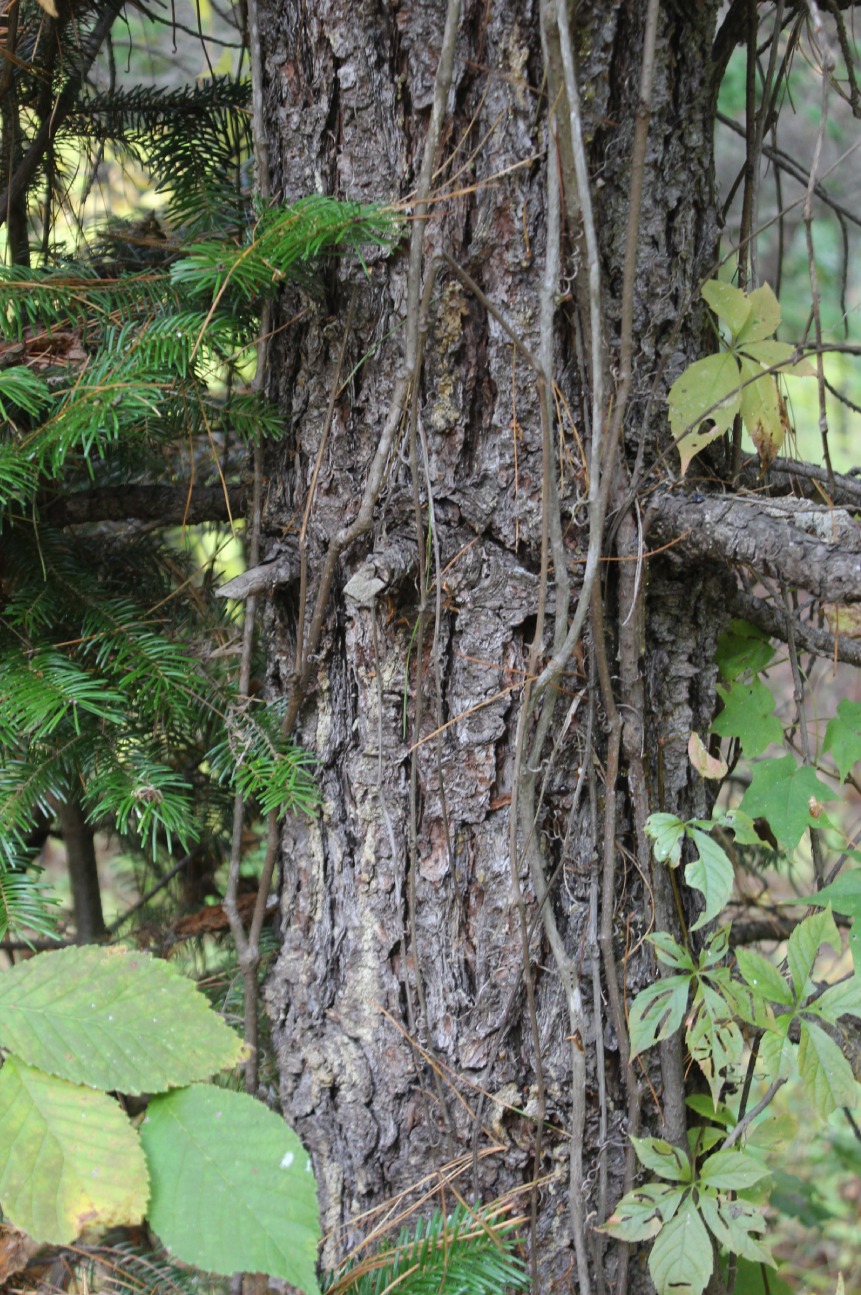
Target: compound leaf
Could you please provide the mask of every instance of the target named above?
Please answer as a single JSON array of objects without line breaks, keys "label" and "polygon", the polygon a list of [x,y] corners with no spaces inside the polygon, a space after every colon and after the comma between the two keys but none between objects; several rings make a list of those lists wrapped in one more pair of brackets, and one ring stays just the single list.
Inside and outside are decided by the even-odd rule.
[{"label": "compound leaf", "polygon": [[675,975],[658,980],[640,992],[633,1002],[629,1019],[631,1058],[676,1032],[683,1020],[687,1004],[690,982],[690,977],[685,975]]},{"label": "compound leaf", "polygon": [[805,995],[808,979],[821,946],[826,943],[835,953],[839,953],[841,946],[840,936],[829,907],[825,910],[807,917],[797,926],[790,936],[787,947],[787,959],[797,1003],[801,1001]]},{"label": "compound leaf", "polygon": [[628,1242],[636,1242],[648,1240],[656,1236],[666,1222],[673,1217],[683,1197],[685,1189],[666,1183],[650,1182],[627,1194],[617,1205],[613,1214],[599,1231]]},{"label": "compound leaf", "polygon": [[6,1218],[40,1242],[61,1245],[71,1244],[85,1228],[138,1224],[145,1214],[148,1195],[148,1175],[139,1139],[118,1104],[106,1095],[52,1076],[9,1057],[0,1072],[0,1200]]},{"label": "compound leaf", "polygon": [[741,1150],[730,1149],[715,1152],[704,1161],[699,1173],[700,1182],[719,1189],[738,1191],[752,1186],[770,1173],[757,1158]]},{"label": "compound leaf", "polygon": [[750,297],[739,288],[725,281],[712,279],[706,282],[702,289],[702,297],[721,320],[726,323],[734,336],[740,333],[750,316],[752,307]]},{"label": "compound leaf", "polygon": [[681,845],[685,830],[685,823],[674,815],[666,813],[653,813],[646,819],[645,832],[653,840],[653,852],[656,860],[675,866],[679,863],[681,855]]},{"label": "compound leaf", "polygon": [[238,1062],[243,1045],[191,983],[168,964],[143,953],[113,948],[79,947],[43,953],[7,971],[0,978],[0,1046],[34,1066],[75,1083],[132,1094],[155,1092],[201,1079]]},{"label": "compound leaf", "polygon": [[855,918],[861,917],[861,869],[857,869],[841,875],[832,883],[816,893],[800,898],[797,902],[824,908],[830,904],[833,910],[842,915]]},{"label": "compound leaf", "polygon": [[685,872],[686,883],[701,892],[705,899],[704,911],[690,929],[695,931],[714,919],[726,905],[731,895],[734,881],[733,865],[726,853],[710,836],[696,828],[689,828],[689,835],[698,850],[699,858],[686,866]]},{"label": "compound leaf", "polygon": [[813,1106],[822,1119],[826,1119],[835,1110],[841,1107],[855,1107],[859,1097],[859,1086],[854,1078],[850,1064],[838,1046],[817,1024],[802,1019],[798,1055],[799,1072]]},{"label": "compound leaf", "polygon": [[316,1260],[320,1231],[315,1181],[308,1156],[295,1133],[276,1114],[249,1096],[208,1085],[194,1085],[151,1101],[141,1135],[150,1170],[153,1193],[148,1218],[165,1246],[176,1256],[207,1271],[228,1275],[241,1271],[259,1272],[283,1279],[310,1295],[317,1295]]},{"label": "compound leaf", "polygon": [[661,1139],[649,1137],[630,1137],[637,1156],[641,1163],[660,1177],[671,1181],[687,1183],[691,1181],[692,1169],[690,1160],[682,1149]]},{"label": "compound leaf", "polygon": [[749,311],[745,321],[739,330],[734,330],[734,341],[739,345],[759,342],[775,333],[781,322],[781,307],[771,287],[767,283],[747,294]]},{"label": "compound leaf", "polygon": [[756,449],[763,469],[769,468],[781,448],[786,432],[786,420],[782,410],[776,381],[773,375],[764,373],[754,361],[742,357],[741,366],[742,389],[740,412],[746,428]]},{"label": "compound leaf", "polygon": [[[731,427],[741,404],[738,363],[731,354],[723,353],[697,360],[685,370],[672,386],[668,398],[671,431],[674,438],[681,438],[677,446],[681,461],[681,472],[685,473],[690,462],[699,451]],[[701,430],[707,419],[709,426]]]}]

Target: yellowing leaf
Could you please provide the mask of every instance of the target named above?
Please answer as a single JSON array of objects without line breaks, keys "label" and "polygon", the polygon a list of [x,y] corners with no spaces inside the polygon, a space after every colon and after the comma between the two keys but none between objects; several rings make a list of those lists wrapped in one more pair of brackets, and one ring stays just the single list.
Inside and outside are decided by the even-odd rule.
[{"label": "yellowing leaf", "polygon": [[740,411],[746,428],[757,451],[763,469],[767,469],[777,456],[785,437],[786,423],[775,379],[772,375],[762,373],[757,365],[744,357],[741,361],[741,375],[745,385],[742,390]]},{"label": "yellowing leaf", "polygon": [[680,456],[682,474],[686,471],[691,460],[702,448],[730,429],[740,408],[739,372],[737,362],[731,354],[724,353],[707,357],[694,363],[685,370],[672,386],[668,399],[671,431],[675,439],[681,438],[677,446]]},{"label": "yellowing leaf", "polygon": [[781,307],[769,284],[764,284],[747,295],[750,309],[745,324],[736,334],[735,340],[740,344],[760,341],[770,337],[775,333],[781,322]]},{"label": "yellowing leaf", "polygon": [[0,1200],[5,1216],[37,1241],[61,1245],[72,1243],[86,1228],[138,1224],[145,1214],[148,1197],[148,1175],[139,1139],[116,1101],[103,1094],[54,1077],[9,1057],[0,1072]]},{"label": "yellowing leaf", "polygon": [[702,740],[696,732],[692,732],[689,739],[688,748],[689,759],[694,769],[704,778],[715,779],[719,780],[724,778],[729,770],[726,762],[713,756],[709,753]]},{"label": "yellowing leaf", "polygon": [[52,18],[56,19],[60,16],[53,0],[37,0],[37,2]]},{"label": "yellowing leaf", "polygon": [[824,604],[823,609],[830,631],[840,636],[854,639],[861,638],[861,604]]},{"label": "yellowing leaf", "polygon": [[703,285],[702,292],[703,298],[718,317],[728,325],[732,334],[737,336],[745,325],[751,313],[751,300],[741,289],[729,283],[718,280],[709,280]]},{"label": "yellowing leaf", "polygon": [[773,368],[779,364],[780,371],[792,376],[802,377],[807,376],[816,376],[816,369],[809,360],[802,358],[793,362],[797,349],[790,344],[770,339],[751,343],[741,344],[739,349],[744,355],[754,359],[765,368]]}]

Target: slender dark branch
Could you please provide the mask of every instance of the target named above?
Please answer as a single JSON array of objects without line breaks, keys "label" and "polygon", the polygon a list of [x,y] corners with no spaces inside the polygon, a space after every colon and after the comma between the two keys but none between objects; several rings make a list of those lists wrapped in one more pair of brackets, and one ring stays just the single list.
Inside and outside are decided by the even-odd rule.
[{"label": "slender dark branch", "polygon": [[[795,619],[792,624],[797,647],[821,657],[840,660],[856,666],[861,666],[861,642],[844,634],[836,636],[817,626]],[[733,612],[741,618],[752,623],[773,637],[785,642],[786,629],[783,615],[769,603],[738,589],[733,602]]]},{"label": "slender dark branch", "polygon": [[97,56],[122,6],[122,0],[108,0],[89,32],[81,41],[79,64],[65,84],[57,99],[53,110],[42,122],[29,148],[12,175],[6,189],[0,195],[0,226],[5,222],[10,208],[26,191],[34,179],[50,145],[66,118],[75,106],[84,83]]},{"label": "slender dark branch", "polygon": [[222,486],[199,487],[146,485],[130,486],[122,485],[92,489],[54,498],[40,507],[41,518],[46,524],[57,528],[95,522],[137,520],[173,526],[186,524],[193,525],[208,521],[226,522],[245,511],[247,487],[238,485],[229,489],[226,497]]}]

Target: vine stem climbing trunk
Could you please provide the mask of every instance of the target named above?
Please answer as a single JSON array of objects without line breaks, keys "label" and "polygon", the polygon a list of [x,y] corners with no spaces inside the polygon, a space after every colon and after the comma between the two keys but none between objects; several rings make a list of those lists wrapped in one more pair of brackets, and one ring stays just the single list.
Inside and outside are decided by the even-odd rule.
[{"label": "vine stem climbing trunk", "polygon": [[286,290],[272,327],[304,311],[300,326],[273,335],[265,381],[283,407],[288,436],[262,463],[261,558],[275,557],[291,532],[300,537],[300,576],[261,605],[268,694],[285,698],[287,728],[317,756],[323,807],[314,820],[284,822],[277,841],[282,949],[267,988],[283,1109],[313,1154],[332,1262],[386,1218],[390,1200],[510,1199],[526,1210],[534,1289],[649,1291],[645,1265],[594,1231],[632,1179],[629,1133],[646,1128],[684,1137],[684,1089],[677,1053],[647,1073],[629,1063],[625,1002],[657,973],[644,938],[655,920],[678,921],[644,846],[643,819],[652,809],[699,815],[708,805],[686,757],[688,733],[709,723],[714,705],[713,643],[727,612],[726,576],[706,564],[648,555],[645,511],[635,499],[668,443],[662,397],[701,343],[702,319],[688,308],[714,259],[716,220],[711,151],[716,7],[641,6],[501,0],[360,7],[341,1],[258,0],[263,104],[272,194],[289,201],[319,190],[348,200],[401,204],[408,219],[401,248],[325,267],[313,298]]}]

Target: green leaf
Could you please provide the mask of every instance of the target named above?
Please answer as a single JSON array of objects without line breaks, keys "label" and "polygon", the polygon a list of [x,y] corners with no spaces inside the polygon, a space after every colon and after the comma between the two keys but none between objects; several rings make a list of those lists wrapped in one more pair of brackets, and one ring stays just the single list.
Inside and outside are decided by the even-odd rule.
[{"label": "green leaf", "polygon": [[750,1187],[768,1175],[768,1171],[757,1158],[743,1151],[734,1148],[728,1150],[715,1152],[704,1161],[699,1172],[699,1182],[718,1189],[737,1191]]},{"label": "green leaf", "polygon": [[72,1243],[85,1228],[138,1224],[145,1214],[148,1196],[148,1175],[139,1140],[117,1102],[101,1093],[71,1084],[9,1057],[0,1072],[0,1201],[6,1218],[39,1242],[63,1245]]},{"label": "green leaf", "polygon": [[733,1071],[740,1063],[744,1047],[743,1037],[729,1005],[707,982],[701,981],[696,994],[686,1033],[686,1044],[691,1055],[707,1079],[713,1103],[717,1106],[724,1087]]},{"label": "green leaf", "polygon": [[734,1295],[793,1295],[793,1291],[788,1284],[779,1277],[772,1274],[765,1278],[759,1261],[752,1261],[739,1257]]},{"label": "green leaf", "polygon": [[693,1202],[689,1199],[682,1204],[672,1220],[665,1225],[656,1239],[649,1258],[649,1270],[659,1295],[701,1295],[711,1275],[713,1266],[712,1248],[708,1233]]},{"label": "green leaf", "polygon": [[769,1002],[789,1005],[793,1003],[793,996],[789,986],[774,964],[755,951],[739,947],[736,951],[738,966],[742,976],[755,993]]},{"label": "green leaf", "polygon": [[805,1011],[813,1014],[835,1025],[843,1015],[850,1015],[861,1019],[861,979],[856,972],[847,980],[831,986],[818,998],[805,1006]]},{"label": "green leaf", "polygon": [[676,975],[660,979],[637,995],[632,1006],[629,1019],[631,1058],[676,1032],[680,1028],[686,1009],[691,977],[684,975]]},{"label": "green leaf", "polygon": [[167,964],[146,954],[114,948],[79,947],[41,954],[0,975],[0,1046],[45,1071],[91,1087],[128,1093],[155,1092],[205,1077],[237,1063],[242,1053],[242,1041],[222,1022],[193,984]]},{"label": "green leaf", "polygon": [[651,1182],[636,1189],[621,1199],[605,1225],[597,1230],[627,1242],[638,1242],[652,1239],[674,1215],[683,1198],[685,1189],[662,1183]]},{"label": "green leaf", "polygon": [[207,1271],[228,1275],[241,1271],[259,1272],[283,1279],[311,1295],[317,1295],[316,1260],[320,1233],[316,1187],[308,1155],[294,1132],[274,1113],[248,1095],[206,1085],[195,1085],[153,1100],[140,1133],[150,1168],[152,1191],[149,1221],[172,1254]]},{"label": "green leaf", "polygon": [[703,1093],[697,1093],[687,1096],[685,1104],[692,1110],[706,1118],[721,1124],[728,1129],[734,1127],[737,1118],[725,1103],[714,1104],[709,1096]]},{"label": "green leaf", "polygon": [[692,1168],[690,1160],[682,1149],[663,1140],[650,1137],[639,1138],[631,1135],[631,1141],[638,1158],[643,1165],[665,1179],[678,1182],[687,1183],[692,1180]]},{"label": "green leaf", "polygon": [[857,761],[861,759],[861,704],[842,699],[838,705],[836,715],[828,723],[822,748],[822,754],[830,752],[836,764],[842,781],[844,781]]},{"label": "green leaf", "polygon": [[697,828],[688,829],[688,833],[700,856],[685,868],[685,883],[701,892],[705,899],[705,909],[690,930],[696,930],[714,919],[728,903],[734,883],[734,873],[732,863],[723,849],[709,836]]},{"label": "green leaf", "polygon": [[781,323],[781,307],[771,287],[766,283],[748,294],[749,313],[740,330],[734,330],[734,341],[739,345],[758,342],[774,334]]},{"label": "green leaf", "polygon": [[693,961],[690,955],[667,931],[656,931],[645,938],[654,946],[658,960],[665,965],[683,971],[692,973],[695,969]]},{"label": "green leaf", "polygon": [[724,704],[724,710],[715,718],[710,730],[722,737],[736,737],[740,740],[744,754],[749,759],[762,753],[770,744],[782,742],[783,728],[774,711],[774,698],[770,690],[758,679],[749,684],[736,682],[728,689],[718,685],[717,691]]},{"label": "green leaf", "polygon": [[702,289],[702,297],[719,318],[728,325],[733,337],[739,334],[750,316],[752,307],[751,298],[739,288],[725,281],[712,279],[706,282]]},{"label": "green leaf", "polygon": [[675,816],[667,813],[653,813],[646,819],[645,832],[652,840],[654,857],[660,862],[668,862],[672,867],[679,863],[681,855],[681,844],[685,830],[685,823]]},{"label": "green leaf", "polygon": [[756,674],[767,666],[775,654],[768,635],[757,627],[741,619],[733,619],[717,639],[716,662],[722,676],[730,681],[748,673]]},{"label": "green leaf", "polygon": [[[684,475],[692,458],[709,443],[730,429],[741,404],[740,380],[738,364],[731,354],[722,353],[696,361],[685,370],[672,386],[668,398],[670,424],[673,437],[677,439],[683,436],[677,446],[681,461],[681,470]],[[706,430],[701,430],[705,420],[709,420]]]},{"label": "green leaf", "polygon": [[752,818],[739,809],[732,809],[716,817],[715,822],[733,832],[736,844],[743,845],[751,845],[761,848],[763,844],[763,840],[757,832]]},{"label": "green leaf", "polygon": [[797,764],[793,756],[787,755],[781,758],[764,760],[754,765],[752,780],[741,802],[741,808],[753,818],[764,817],[768,821],[778,840],[791,851],[795,849],[807,827],[816,825],[817,820],[810,814],[810,801],[835,800],[836,796],[819,780],[811,767]]},{"label": "green leaf", "polygon": [[854,1077],[850,1064],[836,1043],[816,1024],[807,1020],[802,1020],[798,1053],[799,1072],[808,1095],[815,1109],[822,1119],[826,1119],[835,1110],[841,1107],[854,1107],[858,1101],[861,1090]]},{"label": "green leaf", "polygon": [[751,357],[765,368],[772,369],[776,366],[780,366],[780,372],[796,377],[815,376],[817,371],[810,361],[802,357],[792,362],[797,350],[793,345],[775,340],[762,340],[757,342],[741,344],[739,348],[747,356]]},{"label": "green leaf", "polygon": [[841,948],[840,936],[829,907],[824,911],[805,918],[795,929],[790,936],[787,947],[787,959],[797,1003],[806,996],[808,980],[820,948],[823,944],[827,944],[835,953],[839,953]]},{"label": "green leaf", "polygon": [[763,1034],[761,1043],[759,1056],[765,1073],[769,1079],[789,1078],[797,1072],[797,1048],[788,1037],[788,1030],[792,1018],[787,1015],[775,1019],[771,1028]]},{"label": "green leaf", "polygon": [[832,883],[816,893],[801,897],[790,902],[821,907],[831,906],[834,911],[848,917],[857,918],[861,917],[861,869],[857,869],[841,875]]},{"label": "green leaf", "polygon": [[732,1201],[713,1197],[704,1193],[700,1198],[700,1207],[704,1219],[720,1244],[726,1249],[751,1261],[776,1266],[767,1244],[751,1234],[766,1231],[766,1222],[759,1210],[745,1201]]},{"label": "green leaf", "polygon": [[785,438],[786,422],[782,410],[776,381],[773,375],[762,373],[758,365],[742,357],[740,365],[742,383],[740,412],[746,429],[757,451],[762,469],[767,469],[777,456]]}]

